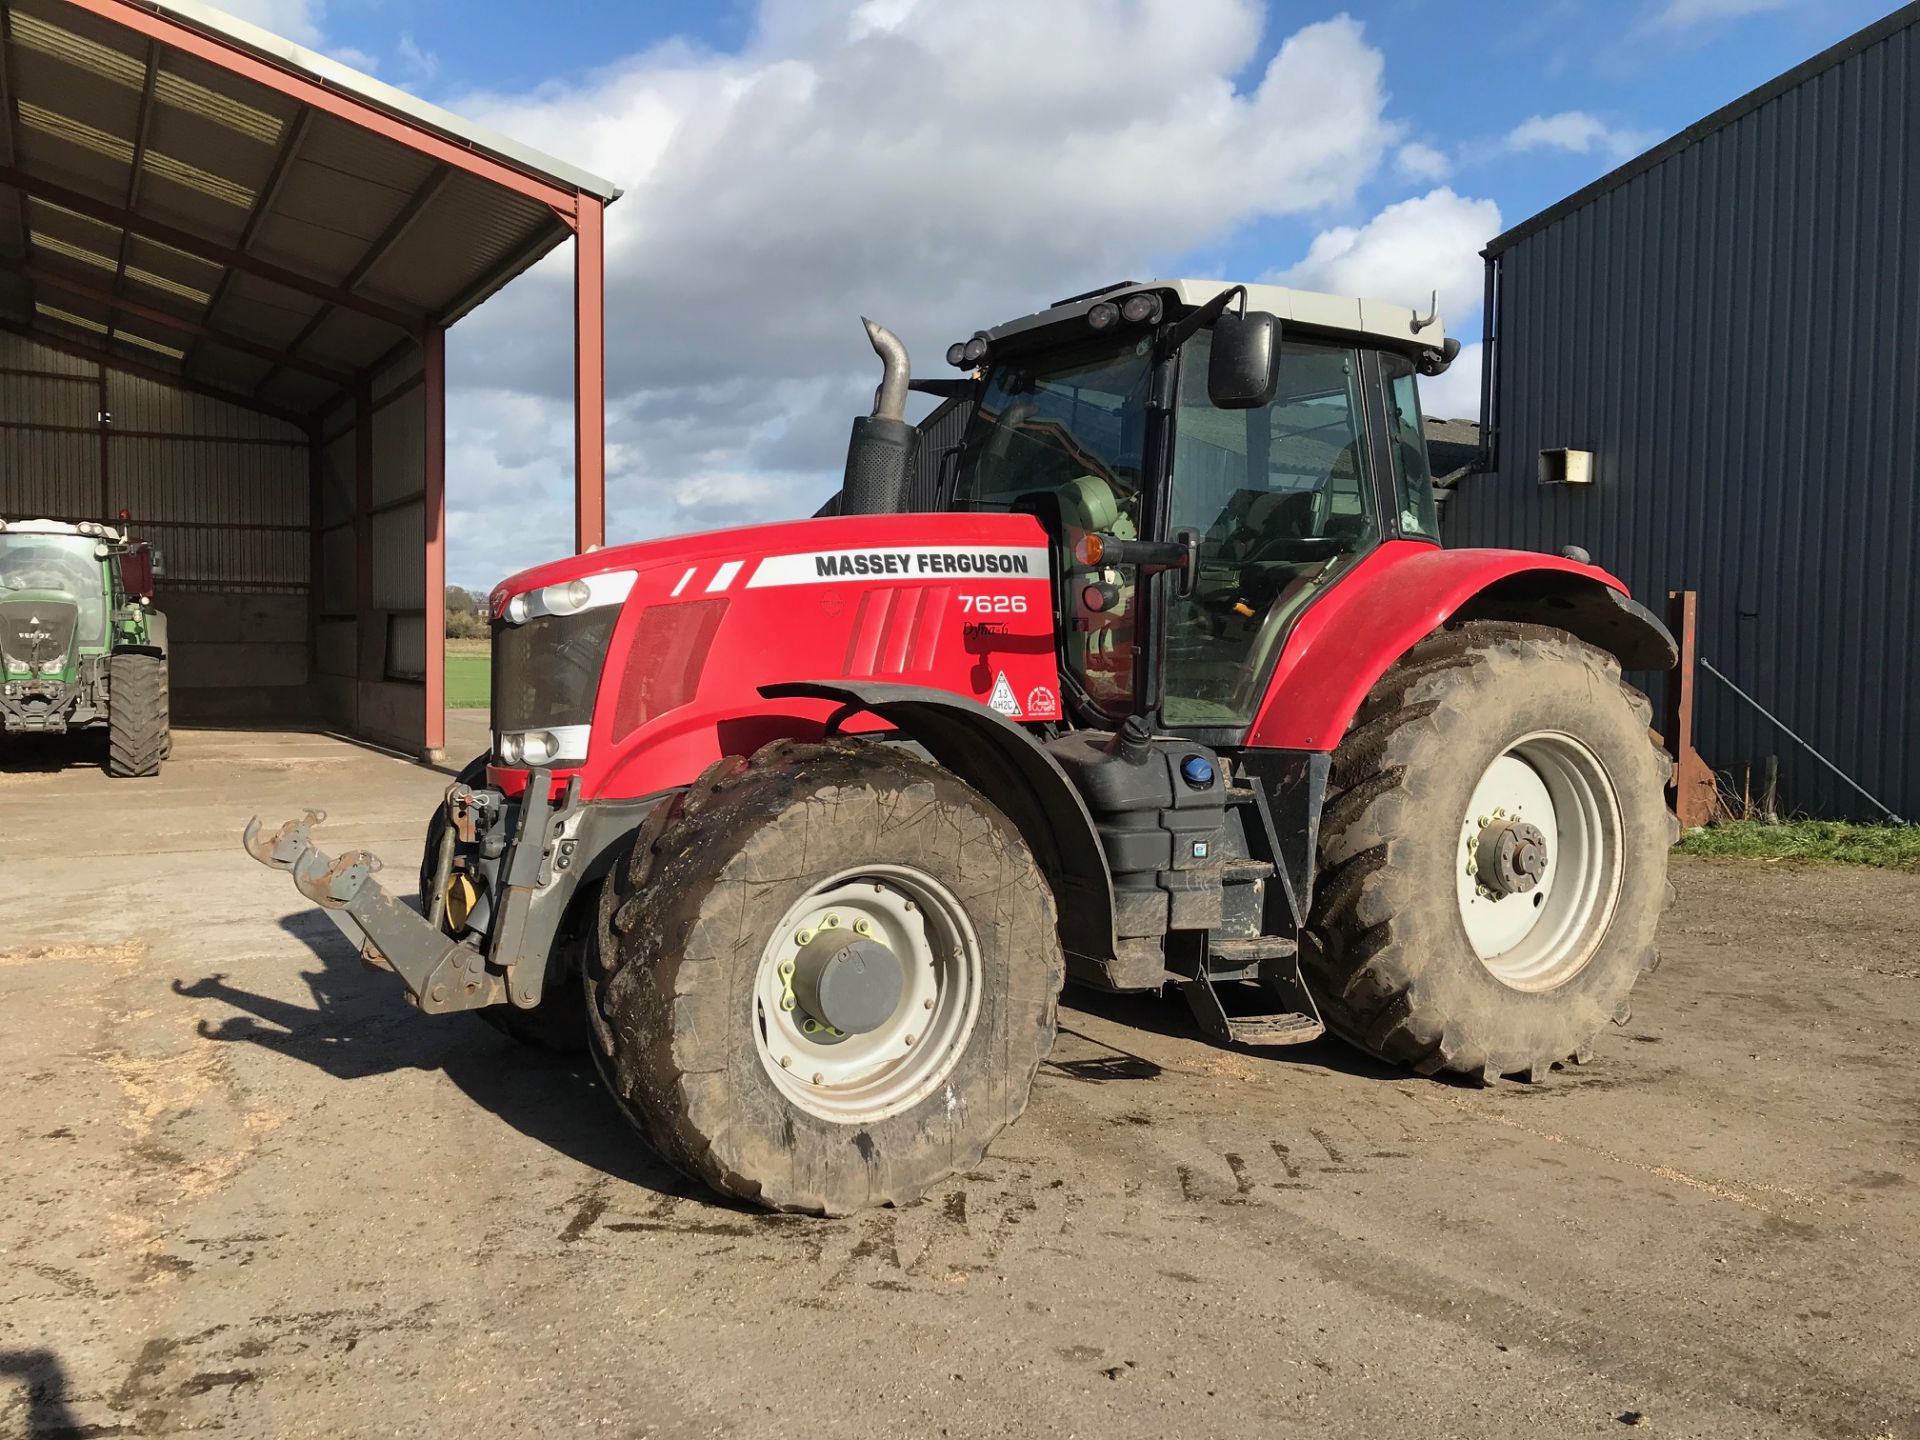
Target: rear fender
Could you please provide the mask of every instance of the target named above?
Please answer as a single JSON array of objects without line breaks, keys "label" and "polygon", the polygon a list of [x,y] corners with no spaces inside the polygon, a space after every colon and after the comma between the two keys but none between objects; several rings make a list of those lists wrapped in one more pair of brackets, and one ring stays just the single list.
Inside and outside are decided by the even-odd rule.
[{"label": "rear fender", "polygon": [[1622,582],[1598,567],[1539,553],[1498,550],[1444,550],[1421,542],[1387,542],[1363,559],[1300,617],[1285,645],[1248,738],[1252,747],[1316,751],[1333,751],[1365,698],[1389,668],[1422,639],[1449,621],[1493,618],[1554,626],[1611,653],[1628,669],[1669,669],[1677,660],[1677,647],[1663,623],[1629,597]]},{"label": "rear fender", "polygon": [[1115,952],[1112,882],[1094,823],[1082,797],[1056,761],[1024,730],[974,700],[929,688],[859,681],[826,681],[762,685],[759,692],[768,699],[797,698],[834,701],[881,718],[1000,808],[1019,831],[1054,888],[1062,943],[1070,953],[1098,961],[1111,960]]}]

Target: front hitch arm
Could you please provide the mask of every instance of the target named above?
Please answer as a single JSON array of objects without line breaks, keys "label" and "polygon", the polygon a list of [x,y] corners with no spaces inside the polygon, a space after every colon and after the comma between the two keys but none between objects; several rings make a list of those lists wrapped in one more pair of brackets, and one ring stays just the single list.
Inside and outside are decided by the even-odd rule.
[{"label": "front hitch arm", "polygon": [[310,829],[325,819],[325,811],[308,811],[302,818],[288,821],[269,836],[257,816],[245,828],[242,847],[260,864],[290,872],[297,890],[323,910],[366,960],[396,971],[421,1010],[432,1013],[471,1009],[509,1001],[506,979],[488,967],[485,957],[474,945],[451,938],[408,905],[388,894],[373,877],[382,867],[379,859],[366,851],[348,851],[335,860],[315,845]]}]

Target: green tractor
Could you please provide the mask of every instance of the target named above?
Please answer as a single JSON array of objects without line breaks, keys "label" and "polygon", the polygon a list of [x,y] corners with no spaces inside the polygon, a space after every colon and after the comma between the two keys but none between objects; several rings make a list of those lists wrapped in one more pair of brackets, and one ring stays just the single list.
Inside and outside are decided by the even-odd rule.
[{"label": "green tractor", "polygon": [[107,771],[114,776],[154,776],[171,750],[166,618],[152,607],[153,548],[106,523],[0,519],[0,729],[9,737],[104,728],[109,743]]}]

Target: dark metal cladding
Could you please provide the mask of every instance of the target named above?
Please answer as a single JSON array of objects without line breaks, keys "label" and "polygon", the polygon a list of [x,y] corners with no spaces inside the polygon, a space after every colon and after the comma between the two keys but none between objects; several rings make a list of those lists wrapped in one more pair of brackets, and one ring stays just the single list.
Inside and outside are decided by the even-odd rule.
[{"label": "dark metal cladding", "polygon": [[[1898,813],[1920,814],[1920,668],[1910,659],[1920,638],[1920,515],[1913,478],[1920,470],[1920,278],[1913,243],[1920,230],[1920,5],[1910,4],[1491,243],[1489,248],[1491,357],[1484,417],[1493,470],[1460,479],[1443,517],[1448,546],[1583,547],[1657,611],[1669,589],[1699,591],[1700,654]],[[1712,766],[1733,772],[1777,754],[1784,796],[1793,810],[1877,818],[1871,807],[1715,678],[1699,679],[1697,746]],[[1536,476],[1540,451],[1566,447],[1593,452],[1593,483],[1542,485]],[[1645,673],[1634,678],[1660,701],[1666,681]]]}]

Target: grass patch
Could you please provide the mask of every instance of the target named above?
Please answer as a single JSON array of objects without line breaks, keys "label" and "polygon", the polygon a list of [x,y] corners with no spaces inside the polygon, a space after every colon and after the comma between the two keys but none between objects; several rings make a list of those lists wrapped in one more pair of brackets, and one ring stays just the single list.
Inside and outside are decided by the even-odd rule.
[{"label": "grass patch", "polygon": [[446,706],[455,709],[483,709],[489,707],[491,664],[488,642],[483,640],[463,641],[449,639],[447,645],[445,680]]},{"label": "grass patch", "polygon": [[1803,861],[1813,863],[1844,863],[1893,868],[1920,868],[1920,826],[1805,820],[1769,824],[1762,821],[1727,821],[1686,833],[1677,848],[1681,853],[1708,857]]}]

